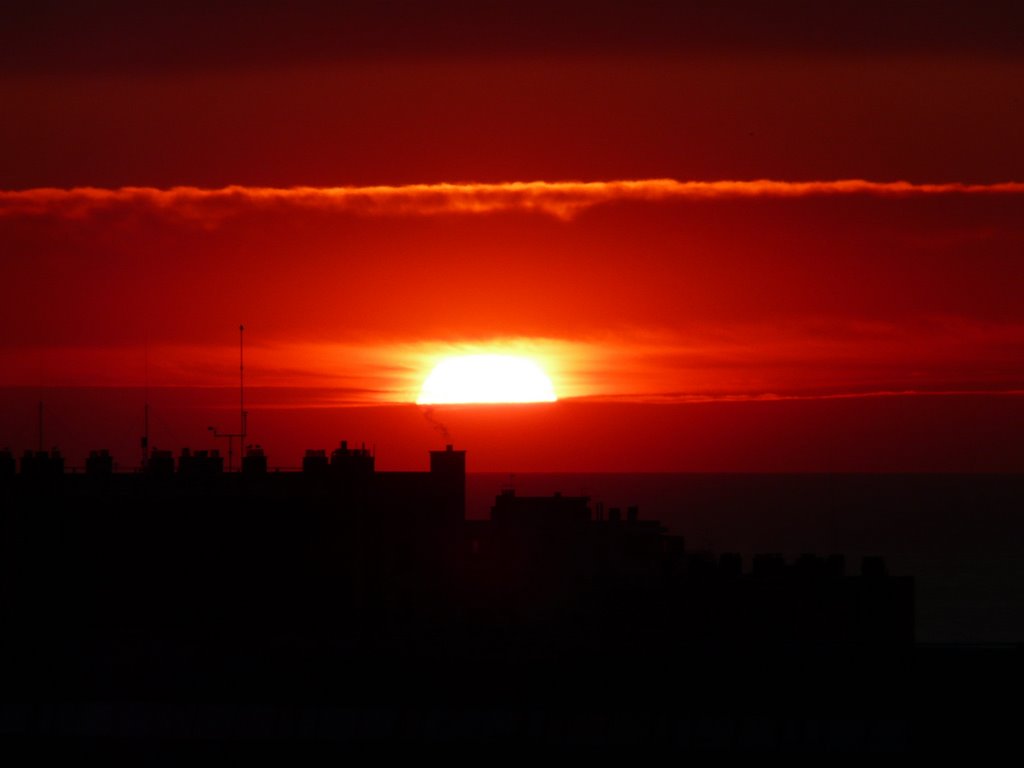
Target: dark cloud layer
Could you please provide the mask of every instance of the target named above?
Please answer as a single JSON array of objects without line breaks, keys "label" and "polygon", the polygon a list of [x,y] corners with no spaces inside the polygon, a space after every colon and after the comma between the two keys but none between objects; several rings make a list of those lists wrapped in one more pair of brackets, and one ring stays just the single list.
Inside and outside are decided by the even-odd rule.
[{"label": "dark cloud layer", "polygon": [[700,53],[723,51],[858,53],[898,52],[1020,54],[1019,7],[1012,3],[853,1],[815,3],[792,0],[721,3],[559,1],[555,2],[484,2],[464,0],[430,3],[401,0],[362,2],[241,3],[32,3],[6,13],[0,38],[0,66],[6,71],[151,71],[272,66],[330,60],[403,56]]}]

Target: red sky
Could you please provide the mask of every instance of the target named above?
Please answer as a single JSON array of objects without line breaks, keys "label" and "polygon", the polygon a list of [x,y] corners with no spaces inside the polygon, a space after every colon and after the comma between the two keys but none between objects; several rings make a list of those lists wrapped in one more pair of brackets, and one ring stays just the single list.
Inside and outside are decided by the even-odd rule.
[{"label": "red sky", "polygon": [[344,10],[246,3],[209,9],[101,4],[85,11],[35,4],[0,30],[0,388],[0,443],[18,451],[36,442],[34,402],[47,401],[47,442],[63,446],[74,462],[90,447],[112,447],[126,466],[135,459],[145,381],[153,388],[154,444],[207,448],[209,422],[232,428],[238,323],[246,324],[251,433],[279,464],[295,464],[303,447],[325,447],[344,437],[376,444],[385,468],[418,466],[422,452],[444,439],[411,401],[434,360],[457,351],[513,350],[542,360],[564,401],[554,406],[434,409],[475,470],[1022,470],[1024,367],[1024,147],[1024,54],[1013,10],[956,3],[780,3],[697,9],[674,4],[442,4],[428,13],[409,3],[347,4]]}]

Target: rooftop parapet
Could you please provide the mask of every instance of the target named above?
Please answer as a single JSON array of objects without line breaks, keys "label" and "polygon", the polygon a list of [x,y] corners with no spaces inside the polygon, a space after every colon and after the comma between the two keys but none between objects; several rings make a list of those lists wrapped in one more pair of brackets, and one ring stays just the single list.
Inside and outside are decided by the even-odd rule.
[{"label": "rooftop parapet", "polygon": [[48,451],[34,451],[26,450],[21,459],[21,475],[29,477],[46,478],[62,476],[64,472],[64,459],[57,448]]},{"label": "rooftop parapet", "polygon": [[188,449],[183,449],[179,458],[178,469],[179,474],[192,477],[204,477],[222,474],[224,465],[223,458],[218,450],[200,450],[193,453]]},{"label": "rooftop parapet", "polygon": [[328,468],[328,460],[325,449],[306,449],[302,464],[302,472],[308,475],[316,475],[325,473]]},{"label": "rooftop parapet", "polygon": [[86,474],[90,476],[108,476],[113,473],[114,465],[113,458],[108,449],[101,449],[97,450],[91,450],[86,460]]},{"label": "rooftop parapet", "polygon": [[266,474],[267,470],[267,458],[261,446],[257,445],[249,445],[242,460],[242,473],[245,475],[259,475]]},{"label": "rooftop parapet", "polygon": [[0,449],[0,479],[12,477],[16,474],[16,461],[12,452],[8,449]]},{"label": "rooftop parapet", "polygon": [[372,475],[374,471],[374,456],[364,445],[357,448],[349,448],[347,440],[342,440],[339,447],[332,452],[330,465],[333,473],[341,473],[348,476],[365,476]]}]

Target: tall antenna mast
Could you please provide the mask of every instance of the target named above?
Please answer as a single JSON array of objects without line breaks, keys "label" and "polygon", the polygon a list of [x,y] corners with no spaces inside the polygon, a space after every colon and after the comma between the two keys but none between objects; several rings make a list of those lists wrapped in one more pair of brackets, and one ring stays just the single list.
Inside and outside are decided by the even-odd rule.
[{"label": "tall antenna mast", "polygon": [[240,455],[244,448],[244,441],[247,435],[247,414],[244,408],[244,325],[239,325],[240,385],[240,430],[236,433],[221,433],[213,426],[208,427],[215,438],[228,438],[228,472],[233,470],[233,452],[234,438],[240,438]]},{"label": "tall antenna mast", "polygon": [[240,454],[244,447],[244,443],[247,432],[247,416],[244,407],[244,325],[240,324],[239,329],[240,378],[240,435],[241,439],[240,448]]},{"label": "tall antenna mast", "polygon": [[148,461],[149,439],[149,411],[148,392],[144,406],[144,433],[141,439],[142,457],[142,465],[144,469]]},{"label": "tall antenna mast", "polygon": [[147,329],[144,352],[144,433],[141,439],[142,464],[144,470],[148,462],[149,448],[149,338]]}]

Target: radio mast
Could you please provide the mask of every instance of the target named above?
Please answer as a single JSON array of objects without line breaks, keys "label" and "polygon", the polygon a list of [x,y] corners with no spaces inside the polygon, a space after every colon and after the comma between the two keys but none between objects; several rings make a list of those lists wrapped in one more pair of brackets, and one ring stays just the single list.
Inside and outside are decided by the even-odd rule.
[{"label": "radio mast", "polygon": [[233,452],[234,438],[239,438],[240,456],[244,450],[244,442],[247,435],[247,413],[244,407],[244,325],[239,325],[239,371],[240,377],[239,382],[240,424],[239,431],[235,433],[221,433],[213,426],[208,427],[215,438],[228,438],[228,472],[232,471],[233,463]]}]

